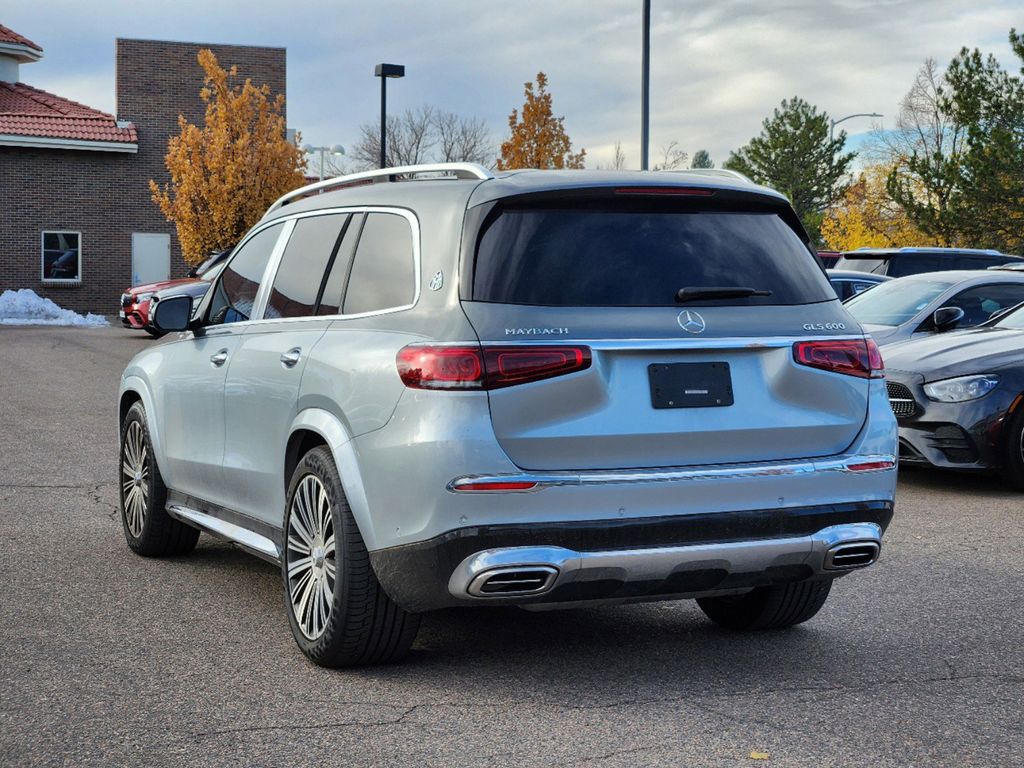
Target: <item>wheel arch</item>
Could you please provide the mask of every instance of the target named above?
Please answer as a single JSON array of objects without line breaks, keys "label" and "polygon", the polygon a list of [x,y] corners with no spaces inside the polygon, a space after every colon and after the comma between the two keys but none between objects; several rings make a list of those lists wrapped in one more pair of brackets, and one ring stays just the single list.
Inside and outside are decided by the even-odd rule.
[{"label": "wheel arch", "polygon": [[302,456],[309,450],[320,445],[325,445],[332,453],[348,503],[367,549],[372,551],[377,548],[376,535],[351,434],[342,422],[333,414],[318,408],[308,408],[300,412],[292,423],[284,454],[282,481],[286,497],[291,475]]},{"label": "wheel arch", "polygon": [[163,460],[162,432],[159,421],[155,416],[156,412],[151,394],[144,380],[136,376],[129,376],[122,381],[119,392],[118,405],[118,435],[125,417],[132,406],[137,402],[141,402],[147,415],[146,425],[154,451],[157,464],[163,473],[164,464]]}]

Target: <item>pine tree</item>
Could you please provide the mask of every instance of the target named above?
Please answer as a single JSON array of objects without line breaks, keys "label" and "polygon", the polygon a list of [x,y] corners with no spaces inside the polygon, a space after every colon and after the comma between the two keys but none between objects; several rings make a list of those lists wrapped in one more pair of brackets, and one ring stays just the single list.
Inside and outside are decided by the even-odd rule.
[{"label": "pine tree", "polygon": [[846,137],[845,131],[831,140],[829,117],[799,97],[783,101],[770,118],[764,119],[762,132],[737,152],[732,153],[725,164],[726,168],[741,172],[756,182],[774,188],[788,197],[814,242],[819,241],[821,224],[825,211],[842,195],[846,185],[842,182],[856,154],[842,152]]}]

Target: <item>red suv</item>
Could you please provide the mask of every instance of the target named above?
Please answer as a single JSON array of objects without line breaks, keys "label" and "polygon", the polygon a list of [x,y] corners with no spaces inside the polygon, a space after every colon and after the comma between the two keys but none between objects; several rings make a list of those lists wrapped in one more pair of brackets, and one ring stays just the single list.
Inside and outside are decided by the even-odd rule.
[{"label": "red suv", "polygon": [[224,262],[231,253],[231,248],[211,255],[207,260],[189,270],[186,278],[162,281],[130,287],[121,295],[119,316],[122,324],[126,327],[145,331],[156,338],[161,335],[150,322],[150,310],[153,296],[159,291],[180,286],[189,285],[202,281],[203,276],[215,267]]}]

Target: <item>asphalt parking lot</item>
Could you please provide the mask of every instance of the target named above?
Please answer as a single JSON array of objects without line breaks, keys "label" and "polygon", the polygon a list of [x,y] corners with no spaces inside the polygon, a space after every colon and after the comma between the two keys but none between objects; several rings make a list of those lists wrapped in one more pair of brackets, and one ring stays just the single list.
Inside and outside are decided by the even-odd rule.
[{"label": "asphalt parking lot", "polygon": [[205,535],[192,556],[174,560],[142,560],[126,548],[117,512],[115,398],[121,367],[149,338],[120,329],[0,328],[0,680],[0,766],[83,765],[606,766],[1010,766],[1024,760],[1024,499],[989,479],[907,470],[901,479],[895,517],[879,565],[837,582],[827,605],[811,623],[782,633],[739,635],[716,630],[691,603],[667,603],[537,614],[516,610],[450,611],[426,616],[410,661],[389,667],[330,672],[310,665],[294,646],[286,620],[278,573],[273,567]]}]

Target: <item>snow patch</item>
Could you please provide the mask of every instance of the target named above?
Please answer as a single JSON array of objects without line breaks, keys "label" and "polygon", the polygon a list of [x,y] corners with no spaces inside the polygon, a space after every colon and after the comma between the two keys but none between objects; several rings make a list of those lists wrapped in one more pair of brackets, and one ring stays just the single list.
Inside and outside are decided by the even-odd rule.
[{"label": "snow patch", "polygon": [[0,296],[0,324],[11,325],[49,325],[72,326],[109,326],[108,322],[103,316],[90,313],[84,316],[71,310],[61,308],[50,299],[41,297],[30,289],[20,289],[18,290],[5,290]]}]

